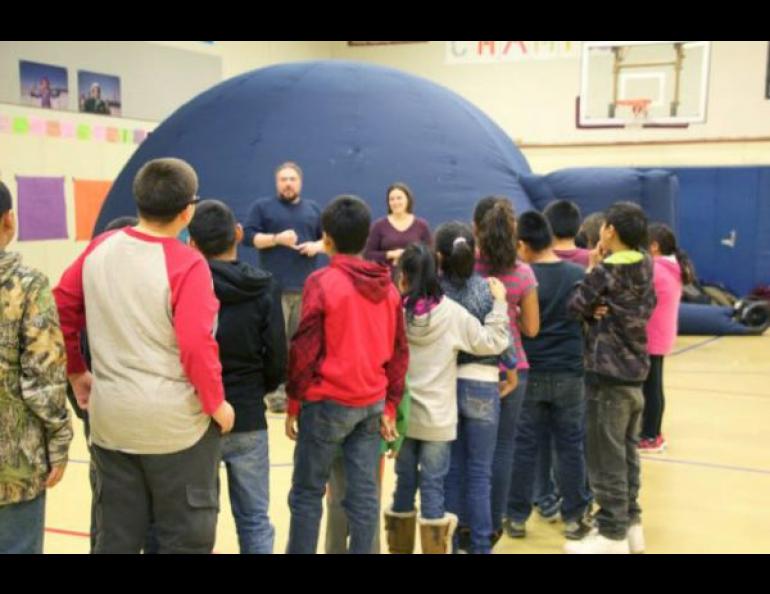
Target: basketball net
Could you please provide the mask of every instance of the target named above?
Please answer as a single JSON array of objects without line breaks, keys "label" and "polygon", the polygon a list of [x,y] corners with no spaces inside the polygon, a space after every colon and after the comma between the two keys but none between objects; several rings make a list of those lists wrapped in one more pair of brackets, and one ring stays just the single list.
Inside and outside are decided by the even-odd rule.
[{"label": "basketball net", "polygon": [[630,107],[632,117],[627,120],[626,127],[631,128],[641,128],[648,120],[648,110],[651,103],[651,99],[625,99],[616,101],[616,106]]}]

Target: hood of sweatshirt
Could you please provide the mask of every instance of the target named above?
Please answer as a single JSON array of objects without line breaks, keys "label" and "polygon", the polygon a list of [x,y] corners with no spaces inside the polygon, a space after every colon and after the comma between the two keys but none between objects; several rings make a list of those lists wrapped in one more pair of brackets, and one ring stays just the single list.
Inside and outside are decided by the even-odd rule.
[{"label": "hood of sweatshirt", "polygon": [[266,293],[269,289],[272,277],[270,273],[239,261],[230,261],[210,260],[209,263],[213,278],[216,296],[224,304],[232,304],[252,300]]},{"label": "hood of sweatshirt", "polygon": [[423,346],[432,344],[444,337],[451,320],[451,301],[448,297],[443,297],[440,302],[427,313],[415,316],[412,321],[407,324],[407,337],[409,342],[419,346]]},{"label": "hood of sweatshirt", "polygon": [[385,265],[378,263],[367,261],[357,257],[340,254],[336,254],[332,257],[330,266],[342,271],[351,278],[354,288],[365,298],[375,303],[382,301],[387,296],[392,283],[390,269]]},{"label": "hood of sweatshirt", "polygon": [[675,258],[671,258],[663,256],[655,256],[654,259],[654,265],[664,269],[674,277],[681,278],[681,266]]}]

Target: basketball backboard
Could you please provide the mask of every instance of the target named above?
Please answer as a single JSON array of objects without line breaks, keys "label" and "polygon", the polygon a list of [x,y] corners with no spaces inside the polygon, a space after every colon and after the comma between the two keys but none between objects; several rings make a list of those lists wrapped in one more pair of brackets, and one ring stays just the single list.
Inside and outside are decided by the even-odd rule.
[{"label": "basketball backboard", "polygon": [[643,126],[647,127],[684,126],[705,121],[710,51],[710,41],[589,41],[583,43],[581,92],[578,104],[578,127]]}]

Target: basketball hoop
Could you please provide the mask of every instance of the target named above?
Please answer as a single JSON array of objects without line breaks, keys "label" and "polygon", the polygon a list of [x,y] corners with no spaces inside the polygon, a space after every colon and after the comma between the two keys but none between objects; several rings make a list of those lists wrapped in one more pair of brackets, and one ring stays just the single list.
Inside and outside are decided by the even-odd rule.
[{"label": "basketball hoop", "polygon": [[628,120],[627,126],[640,127],[648,120],[648,110],[652,100],[643,98],[641,99],[627,99],[617,100],[614,104],[618,107],[630,107],[633,118]]}]

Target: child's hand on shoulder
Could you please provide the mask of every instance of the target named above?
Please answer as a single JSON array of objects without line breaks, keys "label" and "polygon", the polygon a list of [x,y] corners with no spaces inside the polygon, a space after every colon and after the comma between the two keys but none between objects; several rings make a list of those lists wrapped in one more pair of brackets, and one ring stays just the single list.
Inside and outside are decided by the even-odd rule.
[{"label": "child's hand on shoulder", "polygon": [[495,300],[504,302],[506,299],[506,290],[504,284],[498,279],[494,277],[489,277],[487,280],[489,285],[490,291],[492,295]]}]

